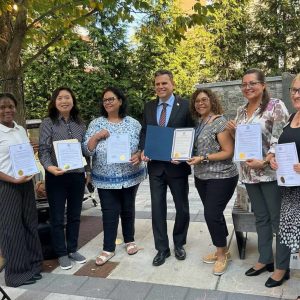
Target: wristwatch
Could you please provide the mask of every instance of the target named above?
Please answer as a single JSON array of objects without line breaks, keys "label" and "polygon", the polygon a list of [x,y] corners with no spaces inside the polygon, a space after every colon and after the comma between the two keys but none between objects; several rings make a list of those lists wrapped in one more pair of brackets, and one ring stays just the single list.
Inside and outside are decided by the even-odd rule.
[{"label": "wristwatch", "polygon": [[205,158],[201,161],[207,163],[209,162],[209,160],[208,155],[210,154],[207,154],[203,157]]}]

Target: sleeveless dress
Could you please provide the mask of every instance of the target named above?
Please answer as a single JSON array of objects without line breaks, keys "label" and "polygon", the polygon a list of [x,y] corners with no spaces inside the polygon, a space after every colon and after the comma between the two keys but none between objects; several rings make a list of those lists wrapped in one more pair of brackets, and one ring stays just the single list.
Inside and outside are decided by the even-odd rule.
[{"label": "sleeveless dress", "polygon": [[[300,186],[295,186],[291,187],[280,187],[282,200],[280,216],[279,234],[280,236],[281,242],[290,248],[292,252],[298,252],[300,248]],[[285,143],[295,142],[296,144],[298,156],[300,159],[300,128],[291,128],[290,124],[295,114],[290,117],[289,123],[285,126],[281,135],[278,140],[278,144]]]}]

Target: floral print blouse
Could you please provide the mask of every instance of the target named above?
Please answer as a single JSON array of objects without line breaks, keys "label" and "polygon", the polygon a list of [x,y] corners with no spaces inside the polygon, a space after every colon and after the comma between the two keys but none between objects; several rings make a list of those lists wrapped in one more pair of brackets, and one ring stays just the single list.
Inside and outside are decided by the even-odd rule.
[{"label": "floral print blouse", "polygon": [[[262,130],[262,152],[264,158],[269,153],[275,153],[275,146],[282,131],[284,126],[288,120],[289,116],[288,110],[285,105],[281,100],[277,99],[271,98],[266,109],[261,116],[260,113],[260,106],[248,120],[247,113],[247,104],[239,107],[237,111],[237,115],[235,119],[237,125],[239,124],[243,124],[260,123]],[[241,168],[240,173],[240,177],[243,183],[254,183],[276,181],[276,175],[275,171],[268,166],[263,169],[259,169],[255,170],[250,168],[243,162],[240,163]]]}]

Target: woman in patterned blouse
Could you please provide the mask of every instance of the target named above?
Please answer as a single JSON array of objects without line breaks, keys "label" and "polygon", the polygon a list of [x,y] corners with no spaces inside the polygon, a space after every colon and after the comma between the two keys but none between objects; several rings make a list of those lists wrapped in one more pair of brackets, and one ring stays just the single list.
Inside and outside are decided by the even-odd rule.
[{"label": "woman in patterned blouse", "polygon": [[[122,229],[126,250],[129,255],[137,254],[138,248],[134,241],[135,198],[139,184],[145,177],[146,172],[143,164],[140,159],[140,152],[138,148],[141,126],[138,121],[127,115],[126,111],[127,105],[127,101],[123,93],[116,88],[111,87],[104,90],[101,97],[100,117],[91,122],[85,136],[83,146],[86,154],[92,156],[92,178],[93,184],[98,190],[102,211],[104,235],[103,250],[96,259],[96,265],[103,265],[115,255],[115,242],[117,235],[119,217],[121,217]],[[118,158],[121,162],[110,162],[108,154],[108,137],[118,135],[121,137],[128,138],[129,142],[131,157],[129,161],[125,161],[125,156],[122,155]]]},{"label": "woman in patterned blouse", "polygon": [[278,99],[270,98],[266,88],[265,77],[262,71],[257,69],[250,69],[243,76],[241,87],[243,95],[248,101],[246,104],[238,108],[235,121],[229,121],[227,126],[233,137],[235,132],[235,128],[237,124],[244,124],[257,123],[261,125],[262,133],[262,146],[263,160],[253,159],[241,162],[241,180],[245,184],[256,220],[256,226],[258,238],[258,245],[259,257],[258,262],[244,274],[248,276],[256,276],[266,271],[274,272],[274,260],[272,248],[273,234],[276,233],[276,254],[275,259],[276,267],[275,271],[265,284],[265,286],[270,287],[280,285],[284,280],[289,278],[289,267],[290,251],[285,245],[281,244],[278,235],[279,219],[281,203],[280,193],[276,179],[276,174],[270,167],[269,163],[275,152],[275,146],[282,131],[284,125],[288,119],[288,112],[283,102]]},{"label": "woman in patterned blouse", "polygon": [[187,163],[194,166],[195,185],[197,189],[204,207],[204,215],[213,243],[216,248],[216,252],[206,255],[203,259],[203,263],[214,264],[213,273],[216,275],[221,275],[226,271],[230,255],[227,246],[227,240],[228,232],[225,219],[223,213],[234,192],[238,179],[238,172],[236,166],[232,161],[234,147],[233,140],[226,128],[226,119],[221,115],[223,111],[216,94],[208,89],[199,89],[192,94],[191,107],[191,112],[198,124],[195,136],[195,155]]},{"label": "woman in patterned blouse", "polygon": [[[45,170],[46,191],[50,210],[50,219],[52,230],[52,234],[54,249],[59,258],[59,264],[62,269],[68,269],[72,268],[71,260],[80,263],[86,263],[86,258],[77,252],[77,248],[80,222],[80,217],[85,186],[85,172],[84,168],[66,171],[58,167],[53,142],[62,140],[75,139],[82,143],[85,132],[85,126],[80,117],[75,96],[72,90],[67,87],[59,87],[53,93],[48,108],[48,118],[44,119],[40,127],[39,152],[39,159]],[[64,217],[66,200],[67,202],[67,211],[66,238],[64,231]]]}]

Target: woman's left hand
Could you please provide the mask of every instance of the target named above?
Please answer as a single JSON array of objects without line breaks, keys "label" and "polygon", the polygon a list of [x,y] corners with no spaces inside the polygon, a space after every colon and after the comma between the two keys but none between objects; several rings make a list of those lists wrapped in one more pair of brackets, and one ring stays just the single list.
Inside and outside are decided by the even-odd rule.
[{"label": "woman's left hand", "polygon": [[[298,164],[294,164],[294,166],[293,166],[295,171],[298,173],[300,173],[300,163],[296,163]],[[299,251],[299,253],[300,253],[300,252]]]},{"label": "woman's left hand", "polygon": [[137,153],[132,154],[130,161],[132,164],[133,165],[138,165],[141,161],[141,152],[139,151],[135,152]]},{"label": "woman's left hand", "polygon": [[264,162],[263,160],[253,159],[248,159],[250,160],[246,160],[246,165],[252,169],[256,169],[254,170],[260,169],[264,169]]}]

